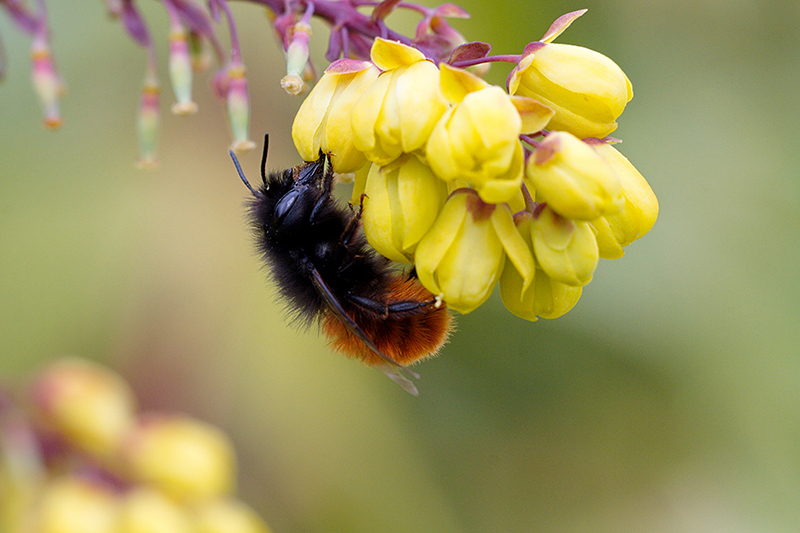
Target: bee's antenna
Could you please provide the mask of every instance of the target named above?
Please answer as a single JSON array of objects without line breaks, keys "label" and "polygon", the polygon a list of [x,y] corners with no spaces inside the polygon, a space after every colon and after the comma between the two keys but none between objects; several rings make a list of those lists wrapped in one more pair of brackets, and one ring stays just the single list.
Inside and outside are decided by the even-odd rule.
[{"label": "bee's antenna", "polygon": [[265,184],[267,180],[266,173],[266,163],[268,151],[269,141],[269,133],[265,134],[264,146],[262,155],[261,168],[261,176]]},{"label": "bee's antenna", "polygon": [[246,186],[256,198],[260,198],[264,195],[258,191],[254,189],[246,178],[243,172],[237,157],[233,151],[229,149],[229,153],[232,159],[237,170],[238,174],[240,178]]}]

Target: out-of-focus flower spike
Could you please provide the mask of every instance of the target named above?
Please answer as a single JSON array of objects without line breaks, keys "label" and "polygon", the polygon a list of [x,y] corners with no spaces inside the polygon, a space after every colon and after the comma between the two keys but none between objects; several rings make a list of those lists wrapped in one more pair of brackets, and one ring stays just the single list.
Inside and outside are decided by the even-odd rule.
[{"label": "out-of-focus flower spike", "polygon": [[151,169],[157,167],[156,151],[160,117],[160,85],[154,68],[149,68],[142,90],[138,120],[138,135],[140,154],[137,166],[142,169]]},{"label": "out-of-focus flower spike", "polygon": [[309,56],[309,42],[311,31],[310,25],[306,22],[305,18],[294,25],[292,32],[292,38],[286,52],[287,64],[287,74],[282,78],[281,83],[282,88],[292,95],[298,95],[304,90],[306,86],[303,79]]},{"label": "out-of-focus flower spike", "polygon": [[237,153],[252,151],[256,145],[249,137],[249,99],[247,86],[246,71],[244,64],[239,61],[234,61],[228,68],[227,104],[231,128],[234,139],[230,149]]},{"label": "out-of-focus flower spike", "polygon": [[217,70],[212,78],[211,85],[213,91],[216,96],[222,100],[226,100],[229,89],[229,82],[228,67],[227,66]]},{"label": "out-of-focus flower spike", "polygon": [[203,72],[207,70],[212,63],[208,40],[201,34],[195,31],[190,31],[188,36],[189,50],[191,60],[192,70],[195,72]]},{"label": "out-of-focus flower spike", "polygon": [[[169,38],[170,45],[169,66],[170,78],[176,101],[171,108],[172,113],[178,115],[189,115],[197,112],[198,106],[192,99],[192,62],[189,47],[189,35],[184,26],[176,19],[173,23]],[[165,0],[165,6],[170,6],[170,2]]]},{"label": "out-of-focus flower spike", "polygon": [[216,90],[224,90],[232,132],[234,139],[230,147],[235,153],[243,153],[254,149],[256,145],[249,137],[249,99],[247,86],[246,69],[241,59],[241,49],[233,16],[227,3],[222,0],[209,0],[209,7],[212,11],[217,10],[225,14],[228,21],[231,45],[231,58],[224,78],[217,76],[214,82]]},{"label": "out-of-focus flower spike", "polygon": [[573,22],[588,11],[587,9],[583,9],[565,14],[556,19],[541,39],[541,42],[547,43],[551,42],[568,28],[571,24]]},{"label": "out-of-focus flower spike", "polygon": [[59,99],[64,91],[64,87],[55,67],[48,38],[47,17],[44,2],[40,2],[40,13],[39,26],[33,38],[31,56],[32,54],[32,81],[34,88],[38,95],[44,112],[44,124],[46,128],[54,130],[59,128],[63,122],[60,114]]},{"label": "out-of-focus flower spike", "polygon": [[132,1],[123,2],[121,14],[123,24],[130,37],[140,45],[146,48],[152,47],[152,42],[147,27]]},{"label": "out-of-focus flower spike", "polygon": [[120,16],[123,8],[123,4],[122,0],[103,0],[103,1],[107,8],[110,16],[115,18]]}]

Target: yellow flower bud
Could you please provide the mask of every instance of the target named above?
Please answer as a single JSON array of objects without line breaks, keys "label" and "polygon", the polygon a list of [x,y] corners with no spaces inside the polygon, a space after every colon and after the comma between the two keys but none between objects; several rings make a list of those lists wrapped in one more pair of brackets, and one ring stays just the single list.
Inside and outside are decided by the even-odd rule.
[{"label": "yellow flower bud", "polygon": [[[504,304],[513,314],[530,321],[536,321],[538,317],[551,319],[561,316],[569,311],[576,304],[582,293],[582,287],[568,285],[552,279],[542,269],[536,268],[532,279],[529,283],[513,262],[507,262],[499,280],[501,297]],[[534,247],[531,238],[531,219],[527,218],[520,221],[518,229],[530,251]]]},{"label": "yellow flower bud", "polygon": [[499,278],[507,257],[522,274],[526,285],[532,281],[534,268],[532,255],[514,226],[513,219],[508,206],[485,204],[474,191],[469,189],[460,189],[451,195],[433,226],[420,242],[415,253],[416,270],[422,284],[434,294],[442,297],[450,307],[462,313],[468,313],[483,303],[490,295]]},{"label": "yellow flower bud", "polygon": [[535,98],[556,112],[548,125],[549,129],[567,131],[582,139],[589,137],[603,138],[617,128],[617,119],[633,96],[631,83],[620,68],[609,58],[595,51],[572,45],[547,43],[522,58],[509,77],[509,93]]},{"label": "yellow flower bud", "polygon": [[194,529],[190,515],[178,504],[159,491],[146,487],[137,487],[126,494],[120,505],[119,518],[117,533],[194,533]]},{"label": "yellow flower bud", "polygon": [[446,181],[463,180],[476,189],[484,201],[490,203],[506,202],[516,194],[522,182],[524,158],[519,136],[522,132],[523,121],[512,99],[499,87],[489,85],[465,71],[442,64],[440,81],[443,92],[455,105],[444,114],[434,128],[426,146],[427,160],[435,174]]},{"label": "yellow flower bud", "polygon": [[185,417],[160,415],[145,418],[130,434],[124,445],[122,454],[130,477],[137,481],[151,483],[172,497],[186,500],[201,499],[231,493],[235,483],[236,460],[232,443],[222,431],[208,424]]},{"label": "yellow flower bud", "polygon": [[446,103],[439,89],[439,69],[419,51],[403,44],[378,38],[373,45],[371,55],[373,62],[383,71],[375,82],[365,92],[353,110],[352,120],[355,146],[371,161],[383,167],[404,153],[411,153],[424,147],[435,124],[445,111]]},{"label": "yellow flower bud", "polygon": [[223,499],[207,502],[198,507],[195,533],[270,533],[270,529],[258,515],[255,511],[241,501],[230,499]]},{"label": "yellow flower bud", "polygon": [[352,115],[354,107],[366,89],[376,81],[379,70],[369,62],[345,59],[332,63],[298,110],[292,128],[292,136],[299,154],[306,161],[316,161],[321,153],[330,153],[334,171],[341,173],[355,172],[366,163],[366,158],[353,144]]},{"label": "yellow flower bud", "polygon": [[605,143],[599,143],[594,146],[600,154],[614,169],[620,180],[624,206],[619,213],[601,217],[590,222],[597,233],[597,240],[600,250],[600,256],[607,259],[614,259],[624,256],[622,248],[644,235],[653,227],[658,215],[658,200],[648,183],[628,159],[612,146]]},{"label": "yellow flower bud", "polygon": [[588,222],[571,220],[561,216],[546,206],[534,213],[531,226],[532,230],[534,251],[537,263],[545,273],[554,280],[574,286],[586,285],[591,279],[599,261],[598,246],[595,236]]},{"label": "yellow flower bud", "polygon": [[68,358],[52,363],[35,381],[33,387],[33,402],[40,420],[48,430],[55,432],[79,448],[88,452],[98,458],[106,458],[116,453],[117,447],[123,436],[134,423],[136,399],[129,385],[116,373],[96,363],[76,358]]},{"label": "yellow flower bud", "polygon": [[387,167],[380,167],[374,164],[370,168],[364,191],[366,195],[362,220],[365,234],[370,244],[382,255],[397,262],[411,262],[418,243],[435,221],[447,197],[447,188],[445,183],[435,177],[429,167],[413,156],[406,157]]},{"label": "yellow flower bud", "polygon": [[580,220],[591,220],[600,216],[618,213],[624,203],[619,177],[615,171],[598,152],[595,148],[566,132],[553,132],[545,138],[529,159],[526,170],[535,188],[538,201],[545,202],[557,213],[568,218]]},{"label": "yellow flower bud", "polygon": [[51,482],[44,492],[32,518],[33,526],[30,530],[39,533],[116,533],[118,505],[115,496],[106,488],[75,477],[66,477]]}]

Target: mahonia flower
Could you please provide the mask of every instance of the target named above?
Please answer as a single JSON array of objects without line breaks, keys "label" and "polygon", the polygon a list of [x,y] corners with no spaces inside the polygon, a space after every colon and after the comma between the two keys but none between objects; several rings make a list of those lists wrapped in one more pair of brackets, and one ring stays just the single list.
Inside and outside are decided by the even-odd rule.
[{"label": "mahonia flower", "polygon": [[605,142],[592,143],[598,152],[614,169],[620,181],[622,193],[625,200],[623,209],[617,214],[600,217],[591,221],[591,225],[596,230],[600,256],[607,259],[614,259],[624,256],[623,248],[650,231],[658,217],[658,201],[651,187],[629,160],[611,145]]},{"label": "mahonia flower", "polygon": [[116,448],[133,425],[135,418],[136,400],[128,384],[117,375],[100,365],[76,358],[66,358],[53,364],[34,381],[32,388],[33,405],[38,419],[49,431],[60,434],[73,445],[94,455],[102,455]]},{"label": "mahonia flower", "polygon": [[307,161],[317,160],[320,153],[330,153],[334,169],[340,173],[354,172],[363,166],[367,160],[363,153],[355,148],[352,124],[352,115],[355,106],[364,92],[378,78],[378,69],[369,62],[345,59],[336,62],[331,65],[302,104],[296,115],[292,128],[292,136],[296,147],[302,158]]},{"label": "mahonia flower", "polygon": [[619,67],[607,57],[599,53],[582,47],[564,44],[534,43],[528,48],[509,78],[509,93],[534,98],[556,111],[549,125],[550,129],[567,131],[579,138],[596,137],[601,139],[617,129],[617,119],[633,96],[631,83]]},{"label": "mahonia flower", "polygon": [[371,53],[372,62],[383,71],[377,79],[364,93],[353,110],[352,117],[355,146],[372,162],[381,166],[386,165],[404,153],[409,154],[424,147],[435,125],[446,109],[446,103],[439,90],[439,70],[422,52],[408,46],[379,38],[375,40]]},{"label": "mahonia flower", "polygon": [[532,182],[541,201],[545,202],[555,211],[564,217],[582,220],[592,220],[604,215],[618,213],[624,204],[619,177],[615,171],[593,147],[567,132],[554,132],[545,137],[528,162],[526,171]]},{"label": "mahonia flower", "polygon": [[380,253],[391,260],[404,263],[412,261],[414,252],[420,239],[425,235],[436,219],[447,197],[447,188],[444,182],[436,178],[430,168],[414,156],[406,156],[403,160],[399,160],[387,167],[380,167],[375,164],[371,165],[364,189],[365,199],[364,203],[365,207],[362,219],[365,233],[371,245]]},{"label": "mahonia flower", "polygon": [[514,225],[510,210],[503,204],[488,204],[482,201],[476,192],[470,189],[460,189],[451,194],[435,223],[418,244],[415,254],[416,271],[422,284],[432,293],[442,298],[452,308],[462,313],[468,313],[482,304],[490,295],[500,276],[507,257],[523,276],[523,285],[527,288],[533,278],[534,263],[531,253]]},{"label": "mahonia flower", "polygon": [[112,488],[77,476],[67,475],[55,479],[44,488],[38,502],[38,509],[30,518],[31,531],[46,533],[73,532],[94,532],[111,533],[115,531],[117,519],[117,502]]},{"label": "mahonia flower", "polygon": [[[538,131],[544,127],[552,115],[552,111],[529,100],[513,99],[499,87],[490,85],[468,72],[442,64],[440,81],[443,93],[453,105],[442,117],[433,130],[427,143],[428,163],[436,174],[446,181],[459,180],[466,181],[478,191],[484,201],[492,203],[506,202],[516,194],[520,187],[523,177],[524,155],[519,139],[520,134]],[[525,121],[521,115],[521,109],[525,115]]]},{"label": "mahonia flower", "polygon": [[154,484],[176,499],[190,501],[225,495],[234,489],[235,457],[232,444],[226,435],[214,427],[186,417],[159,415],[141,418],[139,423],[127,436],[122,448],[122,457],[130,476],[140,482]]},{"label": "mahonia flower", "polygon": [[102,365],[75,358],[55,361],[33,378],[28,394],[18,394],[24,403],[18,406],[0,393],[0,527],[4,531],[34,531],[38,533],[78,532],[137,532],[167,531],[174,533],[269,533],[269,528],[251,508],[231,495],[236,475],[236,459],[230,439],[219,429],[189,417],[175,414],[141,414],[136,411],[136,399],[129,385],[118,375]]},{"label": "mahonia flower", "polygon": [[534,210],[531,226],[533,238],[533,247],[537,263],[546,274],[555,280],[569,285],[580,286],[587,284],[591,280],[598,263],[599,258],[597,241],[589,223],[584,221],[576,221],[562,217],[545,204],[541,204],[539,209]]},{"label": "mahonia flower", "polygon": [[[526,320],[535,321],[540,317],[550,319],[559,317],[571,310],[580,298],[583,287],[570,285],[550,278],[547,273],[537,266],[532,274],[521,272],[517,265],[511,262],[507,262],[502,272],[499,283],[501,298],[507,309],[517,316]],[[529,252],[532,253],[533,248],[531,224],[532,218],[530,214],[526,212],[526,216],[516,217],[515,223]]]},{"label": "mahonia flower", "polygon": [[129,533],[156,531],[168,531],[172,533],[191,533],[195,531],[191,514],[176,501],[160,491],[150,487],[142,486],[135,488],[123,496],[118,512],[118,526],[122,532]]}]

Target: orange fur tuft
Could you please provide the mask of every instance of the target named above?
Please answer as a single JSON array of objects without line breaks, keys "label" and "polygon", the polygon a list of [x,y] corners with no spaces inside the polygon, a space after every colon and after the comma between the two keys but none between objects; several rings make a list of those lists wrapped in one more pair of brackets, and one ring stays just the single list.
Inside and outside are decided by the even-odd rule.
[{"label": "orange fur tuft", "polygon": [[[451,317],[444,302],[438,307],[432,304],[411,312],[380,315],[349,304],[346,309],[348,313],[381,352],[399,364],[405,366],[436,354],[448,338],[452,326]],[[323,331],[331,340],[331,345],[334,349],[351,357],[360,359],[368,365],[385,364],[384,360],[370,349],[330,312],[323,313],[322,324]],[[385,301],[387,305],[403,301],[413,301],[421,303],[433,301],[434,296],[416,280],[395,276],[389,285]]]}]

